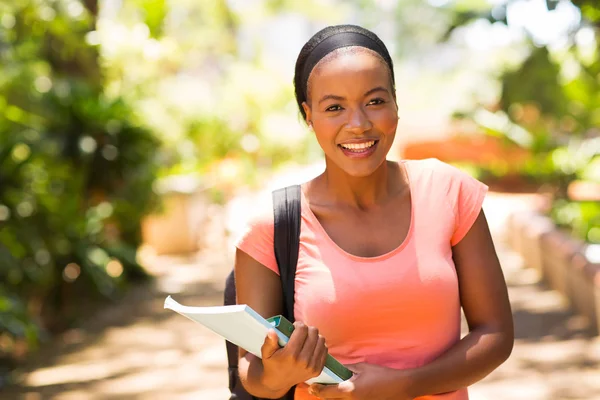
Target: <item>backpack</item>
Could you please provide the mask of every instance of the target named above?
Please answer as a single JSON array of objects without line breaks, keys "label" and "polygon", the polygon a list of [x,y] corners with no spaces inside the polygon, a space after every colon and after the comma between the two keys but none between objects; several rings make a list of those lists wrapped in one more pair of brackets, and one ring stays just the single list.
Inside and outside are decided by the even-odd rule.
[{"label": "backpack", "polygon": [[[298,258],[301,217],[301,193],[299,185],[295,185],[273,191],[274,233],[274,251],[279,269],[284,301],[284,315],[290,322],[294,322],[294,292],[296,267]],[[230,342],[226,341],[226,345],[228,361],[230,400],[260,400],[246,392],[240,381],[238,371],[238,347]],[[226,280],[224,295],[224,305],[231,305],[236,304],[236,293],[234,273],[232,270]],[[293,400],[295,387],[291,389],[281,400]]]}]

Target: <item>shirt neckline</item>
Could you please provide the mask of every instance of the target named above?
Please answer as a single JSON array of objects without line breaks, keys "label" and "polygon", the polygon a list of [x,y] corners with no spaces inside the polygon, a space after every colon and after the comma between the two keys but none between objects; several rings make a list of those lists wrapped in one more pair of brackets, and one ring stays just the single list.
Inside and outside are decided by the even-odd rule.
[{"label": "shirt neckline", "polygon": [[404,166],[408,180],[408,184],[410,195],[411,208],[410,215],[410,222],[408,231],[403,241],[395,248],[386,253],[377,256],[369,257],[358,256],[350,253],[340,247],[328,234],[316,216],[310,208],[308,201],[305,196],[303,188],[301,190],[301,200],[303,204],[302,206],[306,211],[309,218],[315,225],[321,234],[329,244],[345,257],[360,262],[378,262],[390,258],[403,250],[412,239],[415,222],[415,209],[414,192],[413,188],[414,184],[414,175],[409,166],[411,164],[403,160],[399,163]]}]

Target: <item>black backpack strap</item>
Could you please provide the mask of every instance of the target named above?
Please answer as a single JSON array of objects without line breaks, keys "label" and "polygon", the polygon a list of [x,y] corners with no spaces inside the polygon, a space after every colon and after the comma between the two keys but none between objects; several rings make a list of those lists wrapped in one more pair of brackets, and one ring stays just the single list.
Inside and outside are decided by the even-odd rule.
[{"label": "black backpack strap", "polygon": [[[300,186],[298,185],[273,191],[274,228],[274,250],[279,270],[284,299],[284,314],[290,321],[294,321],[293,311],[294,307],[295,275],[299,249],[299,242],[301,219],[301,195]],[[240,382],[238,372],[238,347],[226,341],[229,371],[229,378],[230,400],[259,400],[247,393]],[[224,305],[236,304],[236,292],[234,272],[232,271],[227,278],[224,295]],[[294,400],[295,387],[294,386],[281,400]]]},{"label": "black backpack strap", "polygon": [[[301,220],[301,189],[300,184],[276,190],[273,193],[274,227],[274,250],[276,259],[279,269],[284,301],[284,315],[289,321],[294,322],[294,310],[295,276],[299,251]],[[281,400],[294,400],[295,387],[294,386]]]},{"label": "black backpack strap", "polygon": [[284,299],[284,314],[287,319],[294,323],[294,312],[295,275],[298,258],[301,222],[301,190],[300,185],[295,185],[273,191],[274,229],[274,250],[276,259],[279,269],[282,288]]}]

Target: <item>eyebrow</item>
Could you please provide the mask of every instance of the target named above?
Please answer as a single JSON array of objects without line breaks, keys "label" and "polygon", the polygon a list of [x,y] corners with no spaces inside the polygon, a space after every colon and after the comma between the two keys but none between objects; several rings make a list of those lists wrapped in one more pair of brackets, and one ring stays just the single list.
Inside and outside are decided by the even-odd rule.
[{"label": "eyebrow", "polygon": [[[324,96],[319,100],[319,104],[327,100],[335,100],[339,101],[344,100],[344,97],[330,94]],[[380,86],[373,88],[366,92],[362,97],[366,97],[376,92],[383,91],[387,93],[389,93],[389,91],[385,88],[381,86]]]}]

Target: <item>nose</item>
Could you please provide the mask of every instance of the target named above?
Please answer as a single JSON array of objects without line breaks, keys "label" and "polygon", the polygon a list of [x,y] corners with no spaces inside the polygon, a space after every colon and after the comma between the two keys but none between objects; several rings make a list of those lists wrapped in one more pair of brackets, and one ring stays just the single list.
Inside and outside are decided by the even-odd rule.
[{"label": "nose", "polygon": [[372,124],[365,110],[361,107],[356,107],[358,108],[353,109],[349,116],[346,126],[347,129],[353,133],[357,134],[361,134],[368,130],[372,128]]}]

